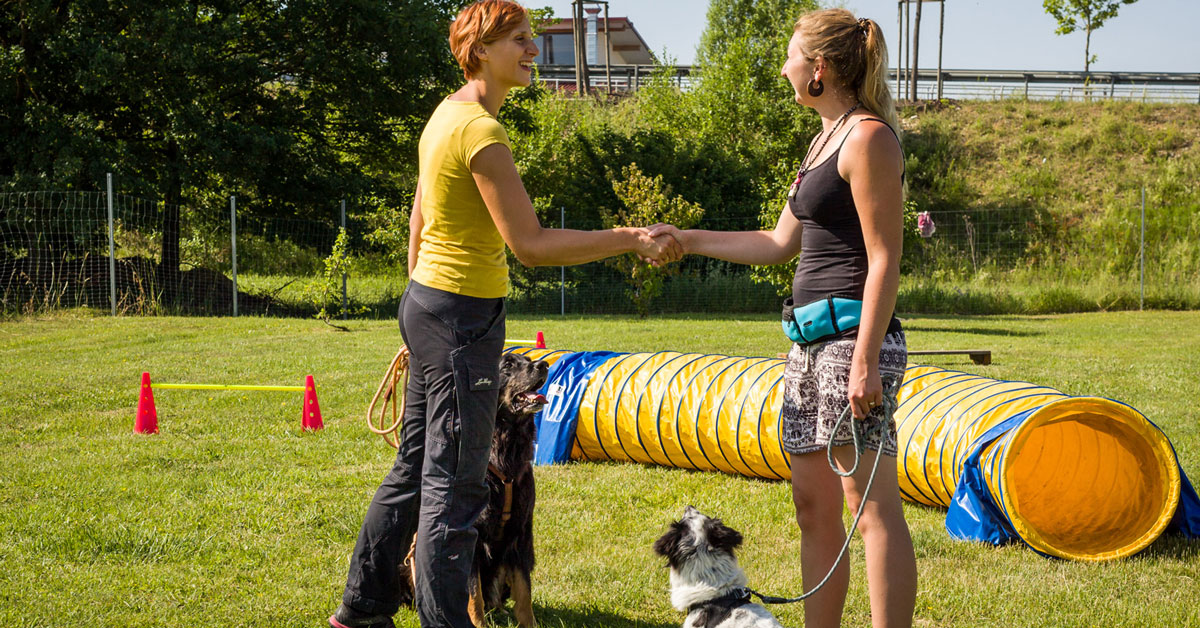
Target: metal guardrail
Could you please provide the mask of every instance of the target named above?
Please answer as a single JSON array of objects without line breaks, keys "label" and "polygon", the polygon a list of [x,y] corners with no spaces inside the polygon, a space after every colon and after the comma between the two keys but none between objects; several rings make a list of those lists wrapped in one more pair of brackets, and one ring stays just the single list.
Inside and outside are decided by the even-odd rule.
[{"label": "metal guardrail", "polygon": [[[1105,72],[993,70],[963,70],[945,69],[940,73],[942,98],[965,100],[993,100],[1015,98],[1038,100],[1138,100],[1146,102],[1200,103],[1200,73]],[[591,65],[589,69],[591,88],[619,92],[633,91],[645,84],[660,67],[651,65]],[[540,65],[539,69],[541,80],[552,88],[568,91],[576,90],[574,65]],[[938,72],[933,69],[921,69],[917,74],[919,98],[931,100],[938,97]],[[669,66],[673,81],[680,90],[691,89],[696,66]],[[900,82],[902,93],[907,93],[907,71]],[[889,74],[889,84],[897,85],[896,74],[893,69]]]},{"label": "metal guardrail", "polygon": [[[1200,103],[1200,73],[1105,72],[993,70],[942,70],[942,97],[967,100],[1018,98],[1041,100],[1053,99],[1074,100],[1137,100],[1148,102]],[[920,70],[917,74],[919,96],[925,99],[937,99],[938,75],[937,70]],[[897,84],[894,70],[889,78],[893,85]],[[901,85],[907,84],[907,76],[902,76]]]}]

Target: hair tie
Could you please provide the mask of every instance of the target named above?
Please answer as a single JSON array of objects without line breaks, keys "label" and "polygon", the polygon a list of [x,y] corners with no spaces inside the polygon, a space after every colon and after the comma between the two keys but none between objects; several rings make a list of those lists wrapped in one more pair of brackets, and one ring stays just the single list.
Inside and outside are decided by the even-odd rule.
[{"label": "hair tie", "polygon": [[859,30],[864,34],[867,34],[869,30],[869,24],[870,22],[868,18],[861,18],[857,21]]}]

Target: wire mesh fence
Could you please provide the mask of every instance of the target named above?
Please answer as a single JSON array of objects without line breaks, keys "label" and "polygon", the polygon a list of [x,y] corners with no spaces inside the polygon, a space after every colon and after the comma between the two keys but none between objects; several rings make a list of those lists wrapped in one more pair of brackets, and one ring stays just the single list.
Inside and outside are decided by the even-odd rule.
[{"label": "wire mesh fence", "polygon": [[[269,217],[227,206],[173,208],[151,200],[116,194],[101,192],[0,192],[0,311],[22,313],[77,307],[98,308],[120,316],[157,314],[311,316],[324,308],[335,318],[393,318],[406,282],[404,268],[382,261],[386,256],[363,245],[366,228],[352,219],[347,223],[352,257],[370,261],[345,278],[326,276],[325,267],[344,221],[337,201],[331,202],[327,220]],[[1145,219],[1137,196],[1118,200],[1123,209],[1104,222],[1081,229],[1043,209],[987,207],[932,211],[907,223],[902,268],[906,277],[934,278],[955,290],[1008,276],[1009,287],[1038,282],[1073,285],[1104,280],[1095,290],[1145,296],[1144,281],[1153,292],[1200,294],[1200,221],[1187,212],[1149,210]],[[510,257],[512,284],[508,311],[523,314],[760,313],[775,311],[790,283],[788,267],[773,273],[691,255],[675,265],[655,296],[604,262],[570,267],[525,268]],[[163,267],[164,218],[178,211],[178,273]],[[716,230],[757,229],[758,215],[706,221],[699,227]]]}]

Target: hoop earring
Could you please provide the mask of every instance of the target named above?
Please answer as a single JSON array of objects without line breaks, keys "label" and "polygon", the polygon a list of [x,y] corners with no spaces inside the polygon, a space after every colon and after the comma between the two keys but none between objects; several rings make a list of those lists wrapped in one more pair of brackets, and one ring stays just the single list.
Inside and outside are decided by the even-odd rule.
[{"label": "hoop earring", "polygon": [[814,98],[820,97],[823,94],[824,86],[822,81],[813,79],[807,83],[807,91],[810,96]]}]

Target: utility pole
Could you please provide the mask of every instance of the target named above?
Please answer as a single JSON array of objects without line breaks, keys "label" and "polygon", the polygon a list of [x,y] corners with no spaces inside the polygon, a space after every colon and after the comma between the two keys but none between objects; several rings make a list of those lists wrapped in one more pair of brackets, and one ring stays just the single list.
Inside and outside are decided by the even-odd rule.
[{"label": "utility pole", "polygon": [[914,30],[912,38],[912,78],[910,88],[910,100],[916,102],[918,98],[919,45],[920,37],[920,30],[922,15],[922,7],[924,2],[921,0],[916,0],[917,4],[916,10]]},{"label": "utility pole", "polygon": [[896,84],[895,95],[897,99],[901,99],[903,94],[901,81],[902,75],[902,67],[904,39],[904,30],[903,9],[905,5],[904,0],[897,1],[897,37],[896,44],[897,48],[896,57]]},{"label": "utility pole", "polygon": [[945,0],[941,0],[940,4],[939,19],[939,38],[938,61],[937,90],[937,98],[940,102],[943,97],[943,85],[942,68],[944,31],[945,5]]},{"label": "utility pole", "polygon": [[586,95],[589,90],[589,81],[585,39],[586,35],[584,20],[583,0],[572,0],[572,10],[573,38],[575,57],[576,81],[576,89],[578,96]]},{"label": "utility pole", "polygon": [[911,4],[910,0],[902,0],[904,5],[905,40],[902,44],[901,52],[905,58],[905,72],[906,76],[905,91],[898,95],[899,99],[907,96],[908,83],[912,80],[911,73]]},{"label": "utility pole", "polygon": [[[898,50],[896,57],[896,98],[902,100],[917,101],[918,95],[919,48],[922,7],[923,2],[940,2],[937,72],[937,99],[943,98],[943,53],[945,14],[945,0],[897,0]],[[910,6],[917,3],[914,26]]]}]

